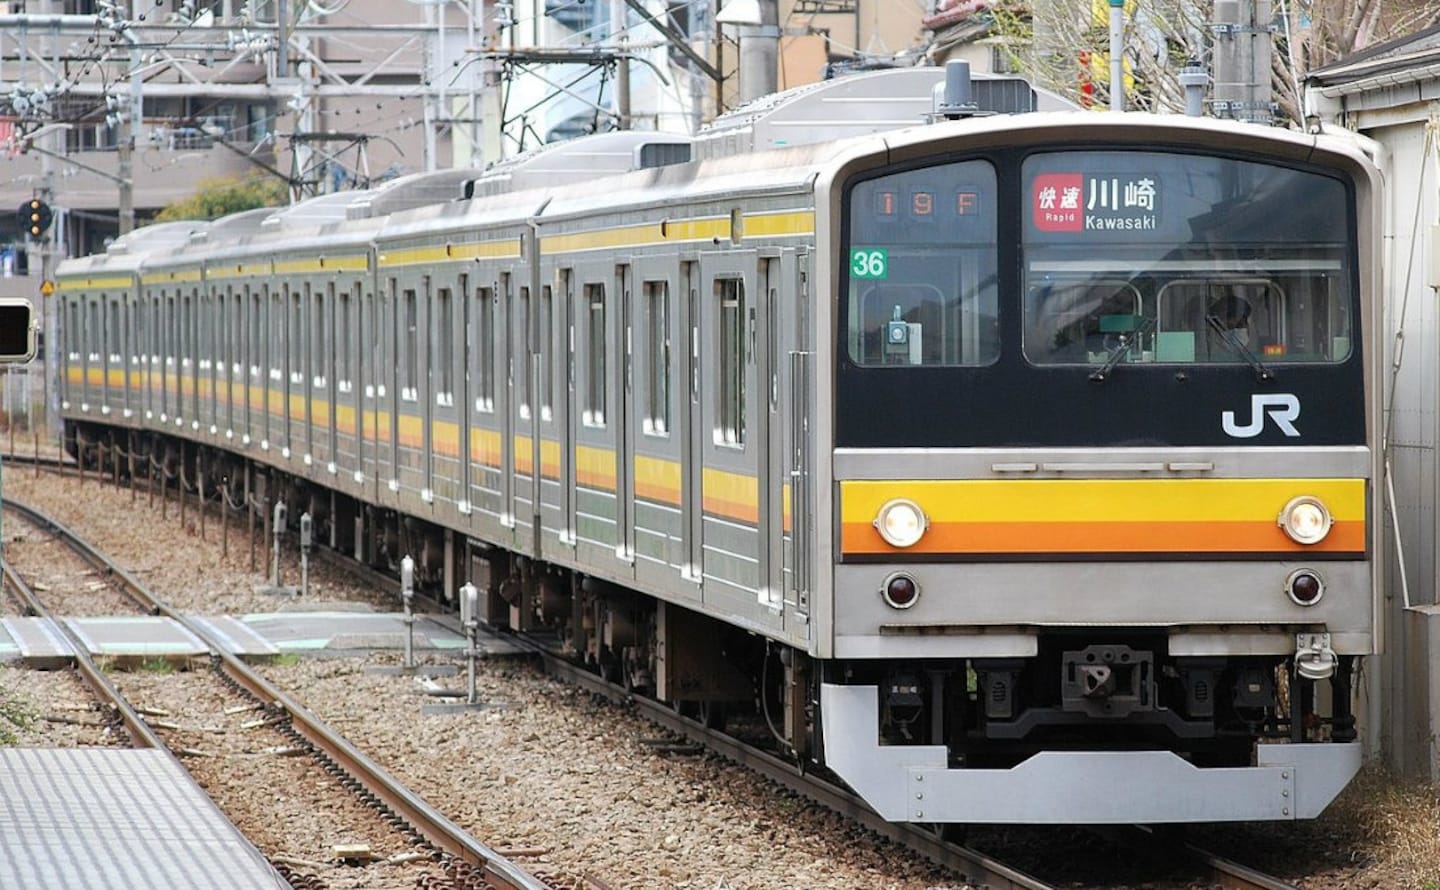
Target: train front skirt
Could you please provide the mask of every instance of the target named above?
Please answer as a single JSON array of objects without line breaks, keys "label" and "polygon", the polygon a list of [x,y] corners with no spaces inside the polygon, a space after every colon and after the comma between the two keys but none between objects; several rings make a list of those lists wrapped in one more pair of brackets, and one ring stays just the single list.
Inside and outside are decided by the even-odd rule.
[{"label": "train front skirt", "polygon": [[900,822],[969,823],[1060,823],[1075,824],[1293,820],[1316,818],[1357,773],[1363,756],[1360,743],[1258,744],[1255,767],[1199,768],[1169,751],[1047,751],[1008,769],[948,769],[944,746],[881,746],[877,739],[878,688],[874,686],[821,684],[825,763],[886,820]]}]

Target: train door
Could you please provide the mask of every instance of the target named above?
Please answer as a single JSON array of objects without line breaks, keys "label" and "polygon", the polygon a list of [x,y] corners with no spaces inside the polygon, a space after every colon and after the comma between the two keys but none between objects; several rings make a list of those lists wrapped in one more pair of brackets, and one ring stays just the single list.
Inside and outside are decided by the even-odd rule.
[{"label": "train door", "polygon": [[[426,403],[429,420],[428,446],[426,450],[427,474],[426,488],[433,503],[449,502],[452,506],[464,497],[459,481],[462,437],[456,411],[456,344],[462,340],[463,328],[457,323],[456,300],[456,278],[450,277],[426,289],[434,294],[427,302],[427,329],[430,333],[428,349],[428,387]],[[460,302],[464,302],[464,276],[458,276]]]},{"label": "train door", "polygon": [[453,493],[457,511],[463,516],[471,515],[470,496],[472,464],[470,410],[471,402],[470,359],[467,354],[472,342],[472,300],[470,296],[470,275],[461,272],[457,278],[450,311],[456,315],[452,330],[445,332],[451,343],[452,378],[453,384],[451,406],[455,429],[456,462],[453,471]]},{"label": "train door", "polygon": [[123,358],[122,331],[120,317],[120,295],[106,297],[104,304],[105,319],[104,328],[105,351],[104,358],[104,395],[102,403],[104,413],[110,414],[123,405]]},{"label": "train door", "polygon": [[804,623],[810,611],[809,596],[811,549],[809,545],[810,514],[806,511],[811,500],[809,398],[811,384],[813,345],[810,340],[811,294],[810,256],[803,252],[795,255],[793,267],[782,268],[785,282],[793,282],[793,296],[781,300],[782,314],[780,329],[787,332],[788,354],[782,353],[785,358],[781,397],[785,408],[781,413],[787,420],[782,431],[786,461],[784,475],[788,482],[788,495],[785,507],[786,551],[784,559],[787,582],[787,604],[796,623],[788,625],[794,629]]},{"label": "train door", "polygon": [[762,557],[760,590],[757,595],[759,602],[783,621],[784,579],[784,500],[790,489],[784,473],[784,442],[782,418],[782,348],[787,339],[781,307],[783,296],[793,290],[786,283],[793,280],[795,259],[793,251],[784,251],[777,255],[761,257],[758,270],[756,344],[757,381],[760,385],[757,401],[757,440],[763,449],[758,457],[760,510],[759,517]]},{"label": "train door", "polygon": [[541,555],[549,558],[568,557],[572,551],[569,543],[568,440],[568,382],[564,372],[568,364],[568,305],[564,272],[557,272],[547,265],[543,270],[537,319],[536,398],[539,437],[540,517],[542,532],[539,543]]},{"label": "train door", "polygon": [[315,429],[318,420],[315,409],[316,400],[321,397],[320,384],[324,371],[323,335],[319,323],[324,311],[324,289],[315,287],[308,279],[303,285],[303,296],[299,314],[304,320],[304,336],[299,338],[299,351],[295,359],[299,373],[294,392],[301,402],[298,412],[298,419],[303,428],[294,446],[301,448],[306,468],[310,467],[316,455]]},{"label": "train door", "polygon": [[679,351],[680,369],[678,393],[681,455],[681,498],[683,553],[682,578],[695,583],[694,596],[699,599],[703,575],[703,428],[701,387],[702,371],[702,351],[700,295],[701,273],[698,257],[681,260],[678,301],[680,334]]},{"label": "train door", "polygon": [[435,471],[435,440],[436,402],[441,382],[437,351],[435,313],[436,288],[432,275],[422,275],[421,299],[416,311],[417,334],[413,345],[419,352],[417,359],[417,398],[420,426],[417,482],[422,501],[433,504]]},{"label": "train door", "polygon": [[[520,496],[516,478],[523,472],[528,480],[532,455],[530,440],[521,441],[521,425],[517,422],[522,411],[528,415],[528,397],[524,390],[528,357],[524,337],[516,328],[521,325],[522,311],[517,303],[520,296],[511,272],[501,274],[500,287],[500,300],[503,311],[503,328],[499,335],[504,348],[500,350],[501,367],[506,385],[498,388],[497,413],[503,418],[502,439],[503,464],[502,471],[502,506],[501,525],[510,530],[510,543],[520,541],[517,519],[517,500]],[[528,304],[528,286],[523,289]]]},{"label": "train door", "polygon": [[575,531],[577,559],[611,573],[627,573],[616,565],[617,557],[627,563],[631,560],[621,525],[625,515],[623,478],[618,467],[624,459],[620,449],[624,439],[618,428],[625,423],[620,391],[623,384],[623,294],[629,283],[630,271],[627,267],[601,261],[577,265],[574,294],[576,393],[572,419],[575,469]]},{"label": "train door", "polygon": [[402,403],[401,338],[403,334],[403,312],[400,302],[401,295],[398,278],[390,277],[388,298],[383,301],[382,312],[384,354],[381,370],[376,374],[378,403],[382,418],[381,435],[388,446],[377,453],[377,470],[384,477],[385,485],[380,489],[382,501],[393,506],[398,505],[399,479],[399,434]]},{"label": "train door", "polygon": [[[334,474],[342,463],[340,452],[340,432],[341,416],[349,387],[349,317],[352,306],[349,292],[336,286],[334,282],[326,282],[327,310],[325,322],[326,340],[329,355],[326,386],[326,415],[327,423],[322,435],[328,472]],[[347,430],[347,449],[353,449],[353,440],[349,439]]]},{"label": "train door", "polygon": [[554,298],[555,326],[553,345],[554,430],[558,445],[558,473],[555,546],[562,557],[571,558],[575,545],[575,464],[573,447],[575,423],[576,375],[575,347],[576,343],[575,288],[575,272],[572,267],[555,271]]},{"label": "train door", "polygon": [[507,510],[517,548],[526,553],[530,550],[535,523],[536,454],[535,427],[533,412],[530,336],[532,309],[531,284],[527,276],[510,285],[511,299],[507,301],[508,341],[507,349],[511,399],[510,409],[511,481]]},{"label": "train door", "polygon": [[[659,258],[637,258],[632,265],[635,281],[628,322],[631,357],[631,399],[627,420],[630,474],[629,501],[632,520],[636,578],[673,589],[676,574],[686,566],[685,517],[682,512],[682,433],[676,427],[679,400],[686,397],[684,385],[676,385],[677,354],[684,340],[676,303],[682,289],[677,286],[677,265],[672,257]],[[685,590],[698,600],[699,589]]]},{"label": "train door", "polygon": [[634,271],[630,264],[616,266],[617,293],[620,299],[620,316],[617,320],[614,343],[617,361],[615,431],[615,448],[617,523],[617,556],[631,564],[633,576],[634,552],[634,514],[633,459],[631,425],[633,410],[633,367]]},{"label": "train door", "polygon": [[496,380],[505,380],[503,371],[505,332],[498,294],[503,293],[498,281],[492,279],[487,283],[477,283],[469,301],[471,332],[467,339],[467,351],[469,390],[467,425],[470,429],[471,443],[467,461],[470,483],[466,496],[472,511],[480,517],[472,523],[477,534],[488,540],[499,540],[499,530],[508,503],[504,494],[509,473],[505,470],[508,452],[503,433],[507,423],[504,386],[497,391]]},{"label": "train door", "polygon": [[143,375],[145,347],[143,333],[143,303],[136,291],[132,290],[123,303],[126,331],[126,356],[124,416],[128,419],[138,417],[143,409]]},{"label": "train door", "polygon": [[704,569],[704,603],[711,610],[744,617],[760,625],[780,626],[780,616],[769,607],[761,485],[767,481],[760,456],[767,448],[766,399],[758,372],[769,345],[759,318],[765,303],[758,256],[753,250],[702,254],[701,333],[711,354],[702,364],[701,417],[705,433],[701,438]]}]

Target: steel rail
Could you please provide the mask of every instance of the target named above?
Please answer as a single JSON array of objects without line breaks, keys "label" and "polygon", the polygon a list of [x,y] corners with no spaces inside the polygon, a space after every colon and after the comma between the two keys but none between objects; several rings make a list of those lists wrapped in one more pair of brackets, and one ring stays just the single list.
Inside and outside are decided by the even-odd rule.
[{"label": "steel rail", "polygon": [[94,693],[108,705],[121,721],[134,747],[170,750],[105,675],[88,651],[83,641],[64,623],[54,618],[38,599],[33,590],[18,572],[8,562],[0,563],[5,584],[20,598],[29,614],[47,620],[63,634],[74,653],[74,661],[77,672]]},{"label": "steel rail", "polygon": [[1178,837],[1169,837],[1164,831],[1151,826],[1116,827],[1113,831],[1094,830],[1123,846],[1154,851],[1158,848],[1190,862],[1206,870],[1212,883],[1230,890],[1297,890],[1295,885],[1202,848]]},{"label": "steel rail", "polygon": [[645,718],[710,749],[733,762],[750,769],[781,786],[861,824],[865,828],[894,841],[957,873],[970,883],[995,890],[1050,890],[1054,886],[973,850],[942,840],[932,832],[917,825],[887,822],[858,797],[811,774],[802,773],[794,763],[716,731],[678,713],[666,704],[628,693],[624,689],[552,653],[541,644],[518,635],[513,640],[542,660],[548,673],[612,700],[635,706]]},{"label": "steel rail", "polygon": [[[221,672],[260,700],[281,710],[290,718],[290,727],[329,758],[394,813],[409,822],[433,847],[481,870],[488,886],[505,890],[553,890],[552,886],[534,877],[477,840],[403,785],[382,767],[329,728],[314,714],[228,651],[200,625],[155,598],[141,582],[97,548],[84,541],[68,527],[31,506],[7,498],[3,506],[16,511],[53,532],[91,564],[119,579],[129,594],[153,613],[173,620],[205,643]],[[76,641],[77,654],[85,647]]]}]

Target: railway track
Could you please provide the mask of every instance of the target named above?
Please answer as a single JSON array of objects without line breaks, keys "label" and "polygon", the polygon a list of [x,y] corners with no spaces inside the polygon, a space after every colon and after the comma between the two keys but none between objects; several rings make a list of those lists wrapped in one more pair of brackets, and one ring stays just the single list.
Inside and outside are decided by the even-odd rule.
[{"label": "railway track", "polygon": [[[691,744],[704,746],[731,761],[750,768],[776,784],[844,816],[870,830],[928,858],[975,886],[1039,888],[1072,884],[1067,876],[1057,876],[1053,884],[1004,863],[999,857],[942,840],[935,832],[924,827],[886,823],[846,790],[799,769],[794,762],[724,734],[679,714],[668,706],[641,697],[557,656],[544,640],[518,638],[550,674],[590,692],[635,709],[648,720]],[[1151,856],[1161,848],[1170,862],[1185,861],[1200,881],[1208,885],[1269,890],[1292,885],[1175,839],[1172,834],[1131,827],[1104,831],[1108,840],[1123,850],[1134,851],[1136,857]],[[399,591],[398,580],[324,548],[316,551],[316,558],[378,590]],[[73,474],[74,466],[42,459],[34,465]],[[98,483],[110,477],[92,473]],[[602,886],[591,878],[589,886]]]},{"label": "railway track", "polygon": [[[266,710],[267,721],[292,740],[292,744],[310,753],[324,769],[392,825],[420,839],[441,856],[446,870],[456,877],[456,886],[496,888],[502,890],[553,890],[553,885],[537,878],[471,836],[398,781],[363,752],[332,731],[311,712],[230,653],[201,626],[167,606],[138,579],[64,525],[28,505],[7,499],[3,506],[62,540],[80,559],[114,581],[144,612],[172,619],[205,642],[211,653],[212,665],[225,683],[244,693]],[[77,666],[87,682],[118,718],[136,746],[168,749],[164,742],[88,654],[82,641],[57,621],[77,655]],[[7,564],[5,580],[25,604],[28,614],[54,619],[29,585]]]}]

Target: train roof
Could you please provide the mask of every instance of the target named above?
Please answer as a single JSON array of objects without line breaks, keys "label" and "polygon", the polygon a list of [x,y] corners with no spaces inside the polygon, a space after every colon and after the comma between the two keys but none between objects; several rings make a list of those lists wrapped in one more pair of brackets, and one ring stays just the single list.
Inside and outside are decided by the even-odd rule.
[{"label": "train roof", "polygon": [[[940,67],[915,67],[868,72],[806,85],[764,96],[719,117],[696,137],[696,157],[705,158],[748,153],[777,148],[845,139],[926,124],[935,114],[937,87],[943,84],[947,70]],[[1035,111],[1074,109],[1074,104],[1054,93],[1034,88],[1024,79],[987,74],[970,74],[976,112],[1007,115]]]}]

